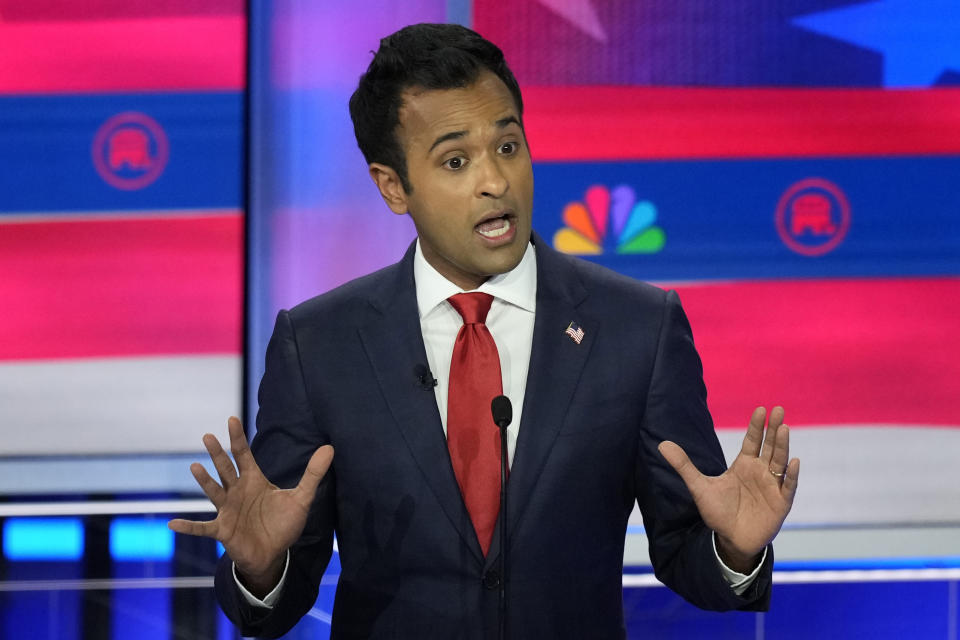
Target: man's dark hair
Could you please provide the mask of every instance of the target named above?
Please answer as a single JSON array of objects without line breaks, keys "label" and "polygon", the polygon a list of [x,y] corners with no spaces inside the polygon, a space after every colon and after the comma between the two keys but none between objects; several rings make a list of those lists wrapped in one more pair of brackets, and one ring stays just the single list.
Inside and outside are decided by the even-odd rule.
[{"label": "man's dark hair", "polygon": [[519,86],[500,49],[474,31],[456,24],[416,24],[404,28],[382,39],[379,48],[348,103],[358,145],[368,164],[375,162],[391,167],[396,171],[406,192],[413,191],[408,178],[405,156],[396,135],[403,92],[411,87],[429,90],[463,88],[472,84],[484,70],[489,70],[502,80],[514,98],[522,122],[523,105]]}]

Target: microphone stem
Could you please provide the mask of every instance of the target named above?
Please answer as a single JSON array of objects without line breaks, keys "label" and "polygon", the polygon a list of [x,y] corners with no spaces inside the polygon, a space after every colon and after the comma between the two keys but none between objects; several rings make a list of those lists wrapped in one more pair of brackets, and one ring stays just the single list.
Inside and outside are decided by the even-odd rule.
[{"label": "microphone stem", "polygon": [[507,552],[507,527],[506,523],[507,517],[507,493],[506,488],[508,469],[508,457],[506,434],[506,421],[499,425],[500,431],[501,459],[500,494],[500,577],[499,600],[499,640],[506,640],[506,612]]}]

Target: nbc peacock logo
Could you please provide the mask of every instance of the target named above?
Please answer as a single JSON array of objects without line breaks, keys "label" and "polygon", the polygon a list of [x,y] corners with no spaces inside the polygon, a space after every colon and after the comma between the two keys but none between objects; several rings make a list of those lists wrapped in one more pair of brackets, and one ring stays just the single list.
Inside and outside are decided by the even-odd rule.
[{"label": "nbc peacock logo", "polygon": [[650,254],[659,252],[664,246],[666,238],[663,229],[655,225],[658,211],[652,202],[645,200],[637,202],[636,193],[632,187],[625,185],[616,186],[612,191],[603,185],[594,185],[587,189],[583,202],[571,202],[563,210],[563,222],[567,225],[557,231],[553,239],[554,248],[564,253],[582,255],[599,255],[610,251],[620,254]]}]

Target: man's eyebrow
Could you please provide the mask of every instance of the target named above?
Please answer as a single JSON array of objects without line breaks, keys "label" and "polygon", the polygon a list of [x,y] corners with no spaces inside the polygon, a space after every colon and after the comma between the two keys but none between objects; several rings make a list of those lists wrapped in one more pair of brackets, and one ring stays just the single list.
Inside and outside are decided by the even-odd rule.
[{"label": "man's eyebrow", "polygon": [[[429,149],[428,153],[432,152],[434,148],[446,141],[460,139],[466,136],[468,132],[466,131],[453,131],[439,136],[433,143]],[[495,122],[495,124],[498,128],[502,129],[511,124],[516,124],[522,127],[522,126],[516,117],[512,115],[500,119]]]},{"label": "man's eyebrow", "polygon": [[495,124],[501,129],[507,127],[510,123],[516,124],[522,128],[522,126],[518,120],[515,116],[511,115],[501,119],[497,120]]},{"label": "man's eyebrow", "polygon": [[428,151],[428,153],[432,152],[435,147],[446,141],[451,140],[463,138],[467,135],[467,131],[454,131],[442,135],[437,138],[433,143]]}]

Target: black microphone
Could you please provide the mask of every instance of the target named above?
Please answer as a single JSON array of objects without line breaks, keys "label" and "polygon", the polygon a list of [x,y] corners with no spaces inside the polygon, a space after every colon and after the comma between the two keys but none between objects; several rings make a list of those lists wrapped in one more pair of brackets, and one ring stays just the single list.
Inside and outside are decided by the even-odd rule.
[{"label": "black microphone", "polygon": [[491,409],[494,423],[500,428],[504,429],[512,422],[512,404],[507,396],[501,395],[494,398],[491,403]]},{"label": "black microphone", "polygon": [[416,376],[418,385],[425,390],[429,390],[438,385],[438,381],[433,376],[427,366],[421,363],[414,366],[414,375]]},{"label": "black microphone", "polygon": [[500,494],[500,572],[499,595],[499,640],[504,640],[506,636],[506,593],[507,571],[507,496],[506,487],[508,467],[508,456],[506,430],[512,419],[512,405],[509,399],[502,394],[492,399],[491,410],[494,423],[498,426],[500,434],[501,455]]}]

